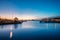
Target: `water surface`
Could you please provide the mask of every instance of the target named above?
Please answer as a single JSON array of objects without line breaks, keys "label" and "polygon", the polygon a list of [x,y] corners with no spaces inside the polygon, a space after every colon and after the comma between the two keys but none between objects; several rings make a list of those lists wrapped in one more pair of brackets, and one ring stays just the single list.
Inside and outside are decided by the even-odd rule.
[{"label": "water surface", "polygon": [[41,40],[39,39],[44,40],[55,40],[56,38],[56,40],[60,39],[59,36],[60,38],[60,23],[41,23],[38,21],[28,21],[26,22],[21,23],[23,24],[18,24],[4,25],[0,25],[0,40]]}]

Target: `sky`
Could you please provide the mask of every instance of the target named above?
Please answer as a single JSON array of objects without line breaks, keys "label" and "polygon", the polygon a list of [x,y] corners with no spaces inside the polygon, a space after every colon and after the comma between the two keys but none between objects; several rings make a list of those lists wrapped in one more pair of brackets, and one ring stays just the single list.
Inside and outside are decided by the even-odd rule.
[{"label": "sky", "polygon": [[3,18],[11,18],[18,17],[20,19],[28,19],[41,18],[49,17],[58,16],[60,15],[60,0],[0,0],[0,16]]}]

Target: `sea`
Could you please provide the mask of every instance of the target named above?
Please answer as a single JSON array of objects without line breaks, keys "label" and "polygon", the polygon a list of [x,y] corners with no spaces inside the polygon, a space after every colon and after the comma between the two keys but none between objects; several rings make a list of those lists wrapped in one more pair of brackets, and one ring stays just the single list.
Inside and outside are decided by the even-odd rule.
[{"label": "sea", "polygon": [[60,23],[40,23],[40,21],[25,21],[27,22],[23,22],[22,24],[14,24],[4,25],[0,25],[0,40],[60,40]]}]

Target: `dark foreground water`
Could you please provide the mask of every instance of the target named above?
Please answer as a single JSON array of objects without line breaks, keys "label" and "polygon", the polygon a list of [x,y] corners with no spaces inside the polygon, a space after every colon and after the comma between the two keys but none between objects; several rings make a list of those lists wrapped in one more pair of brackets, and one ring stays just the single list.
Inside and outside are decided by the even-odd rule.
[{"label": "dark foreground water", "polygon": [[29,22],[25,22],[21,24],[17,24],[7,25],[0,25],[0,40],[59,40],[60,38],[60,23],[40,23],[37,21],[27,21]]}]

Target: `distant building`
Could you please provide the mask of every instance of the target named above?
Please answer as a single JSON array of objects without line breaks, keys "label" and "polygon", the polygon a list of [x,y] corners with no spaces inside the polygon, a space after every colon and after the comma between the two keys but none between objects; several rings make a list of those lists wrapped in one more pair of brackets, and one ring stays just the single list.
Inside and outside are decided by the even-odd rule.
[{"label": "distant building", "polygon": [[47,18],[49,19],[46,18],[41,20],[41,22],[51,22],[56,23],[60,23],[60,18],[56,17],[52,18]]}]

